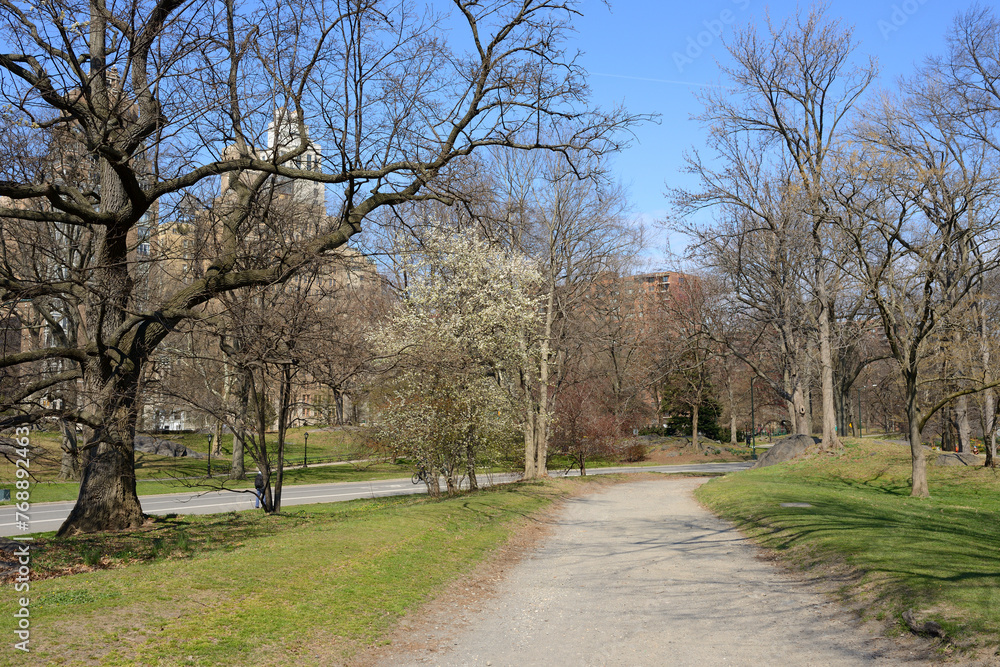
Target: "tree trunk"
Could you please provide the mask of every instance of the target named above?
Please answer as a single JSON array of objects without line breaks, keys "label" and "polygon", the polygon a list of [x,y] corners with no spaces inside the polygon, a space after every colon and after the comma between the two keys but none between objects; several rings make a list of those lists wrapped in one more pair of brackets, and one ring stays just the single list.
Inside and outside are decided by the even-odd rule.
[{"label": "tree trunk", "polygon": [[[986,458],[984,466],[991,468],[996,467],[997,408],[996,403],[996,392],[993,388],[986,390],[984,398],[983,421],[983,439]],[[979,330],[982,366],[985,370],[990,368],[990,342],[988,336],[988,321],[983,304],[980,301],[979,316]],[[988,372],[985,379],[988,383],[993,381],[994,376]]]},{"label": "tree trunk", "polygon": [[941,416],[941,422],[942,426],[941,431],[941,450],[949,452],[956,451],[952,430],[953,426],[951,418],[947,410],[943,410]]},{"label": "tree trunk", "polygon": [[[128,262],[130,220],[137,218],[119,175],[104,156],[98,162],[102,211],[114,219],[96,232],[98,269],[92,274],[92,299],[87,303],[88,320],[95,327],[94,336],[99,344],[115,348],[115,354],[98,353],[84,368],[84,383],[100,422],[87,446],[91,453],[84,470],[76,505],[58,531],[59,536],[107,530],[124,530],[140,526],[145,519],[136,491],[134,467],[134,442],[138,384],[148,349],[141,349],[140,332],[132,332],[130,337],[117,338],[131,306],[134,285]],[[107,117],[110,107],[106,81],[106,16],[93,4],[90,19],[90,66],[93,77],[92,100],[97,114]],[[128,128],[117,128],[114,132],[125,132]]]},{"label": "tree trunk", "polygon": [[837,427],[839,437],[845,437],[848,433],[848,407],[850,404],[850,388],[845,389],[842,385],[837,384],[838,389],[835,393],[835,409],[837,416]]},{"label": "tree trunk", "polygon": [[911,488],[911,497],[930,497],[926,471],[926,457],[924,449],[921,443],[921,435],[916,405],[917,395],[916,378],[906,378],[906,394],[907,414],[909,429],[909,442],[911,450],[912,469]]},{"label": "tree trunk", "polygon": [[[547,476],[547,447],[549,376],[549,357],[550,351],[549,342],[552,331],[554,300],[554,292],[549,290],[543,334],[540,342],[538,376],[537,386],[533,380],[535,370],[529,367],[524,369],[525,385],[525,397],[528,413],[524,428],[525,450],[525,466],[524,479],[533,479]],[[538,393],[536,398],[533,390],[536,385]]]},{"label": "tree trunk", "polygon": [[334,392],[335,408],[335,421],[337,426],[344,425],[344,394],[338,389],[336,388],[332,391]]},{"label": "tree trunk", "polygon": [[737,432],[737,426],[736,407],[732,383],[731,379],[727,383],[727,392],[729,401],[730,419],[730,445],[736,447],[738,443]]},{"label": "tree trunk", "polygon": [[831,336],[831,312],[829,295],[827,294],[825,274],[820,269],[817,273],[818,291],[818,298],[820,309],[818,320],[819,326],[821,377],[822,431],[822,448],[829,450],[839,447],[839,442],[836,432],[836,411],[834,401],[834,368]]},{"label": "tree trunk", "polygon": [[279,513],[281,508],[281,497],[283,482],[285,442],[286,436],[291,397],[291,372],[288,364],[282,364],[282,369],[279,399],[278,422],[277,462],[276,477],[274,488],[274,494],[273,513]]},{"label": "tree trunk", "polygon": [[146,520],[137,497],[134,470],[134,451],[130,443],[101,444],[97,454],[91,460],[84,473],[77,502],[72,511],[57,533],[57,537],[64,537],[80,533],[88,533],[110,530],[123,530],[137,528]]},{"label": "tree trunk", "polygon": [[253,381],[252,389],[255,412],[255,425],[257,432],[257,439],[255,457],[258,469],[262,473],[264,484],[264,496],[262,504],[265,513],[273,513],[273,497],[271,493],[271,468],[267,448],[266,438],[267,428],[267,407],[268,403],[264,389],[264,381],[263,376],[259,387],[252,374],[247,376],[249,380]]},{"label": "tree trunk", "polygon": [[925,452],[921,443],[920,434],[916,419],[914,416],[910,421],[910,427],[911,431],[909,436],[912,461],[912,479],[911,496],[918,497],[930,497],[926,473],[926,459]]},{"label": "tree trunk", "polygon": [[239,480],[246,479],[245,462],[245,447],[249,409],[249,384],[247,372],[241,370],[241,374],[238,398],[240,402],[238,417],[236,421],[236,427],[233,437],[233,444],[232,461],[230,473],[230,478]]},{"label": "tree trunk", "polygon": [[222,456],[222,449],[221,444],[223,425],[221,420],[216,422],[213,437],[213,441],[212,445],[213,449],[213,456]]},{"label": "tree trunk", "polygon": [[113,381],[103,394],[112,396],[114,401],[104,412],[106,430],[96,430],[87,446],[93,453],[84,469],[77,501],[72,511],[59,529],[57,536],[62,537],[76,534],[112,530],[125,530],[140,527],[145,520],[136,491],[134,448],[135,418],[132,396],[122,396],[116,391],[123,388]]},{"label": "tree trunk", "polygon": [[439,475],[439,471],[431,465],[426,470],[426,482],[428,495],[432,497],[437,498],[441,496],[441,492]]},{"label": "tree trunk", "polygon": [[476,464],[475,448],[473,438],[469,437],[466,442],[466,474],[469,480],[469,487],[470,491],[478,490],[478,483],[475,470]]},{"label": "tree trunk", "polygon": [[538,413],[535,423],[535,477],[547,477],[547,445],[548,427],[550,370],[549,363],[550,348],[549,341],[552,334],[552,328],[553,310],[555,306],[553,292],[549,291],[545,330],[540,352],[540,359],[538,392]]},{"label": "tree trunk", "polygon": [[59,423],[62,434],[61,447],[62,452],[60,472],[58,476],[59,480],[80,480],[81,474],[80,451],[78,445],[78,440],[74,424],[62,418]]},{"label": "tree trunk", "polygon": [[691,419],[692,431],[692,444],[695,451],[699,453],[702,451],[698,439],[699,406],[697,401],[692,407],[692,415]]},{"label": "tree trunk", "polygon": [[971,451],[971,426],[969,417],[968,400],[968,396],[959,396],[955,402],[955,407],[956,427],[958,451],[963,452]]},{"label": "tree trunk", "polygon": [[790,410],[792,419],[792,424],[795,430],[795,434],[811,435],[812,430],[811,425],[810,412],[808,404],[809,397],[803,386],[798,382],[794,387],[792,395],[793,400],[790,406]]},{"label": "tree trunk", "polygon": [[525,387],[524,393],[527,394],[525,412],[525,423],[523,429],[524,445],[525,449],[524,472],[524,479],[533,479],[536,477],[535,464],[536,460],[535,447],[535,411],[532,404],[533,398],[529,387]]},{"label": "tree trunk", "polygon": [[996,402],[996,395],[994,389],[986,390],[984,400],[985,426],[983,434],[984,447],[986,458],[984,466],[992,468],[996,467],[996,447],[997,425]]}]

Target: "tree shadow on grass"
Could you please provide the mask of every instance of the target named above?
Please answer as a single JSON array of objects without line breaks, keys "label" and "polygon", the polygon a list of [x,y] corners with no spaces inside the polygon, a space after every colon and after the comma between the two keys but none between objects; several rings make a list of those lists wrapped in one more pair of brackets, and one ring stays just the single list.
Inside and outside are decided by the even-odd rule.
[{"label": "tree shadow on grass", "polygon": [[[841,558],[851,567],[862,573],[882,578],[877,597],[933,604],[943,599],[960,600],[974,597],[977,589],[1000,587],[1000,562],[995,555],[1000,539],[1000,526],[988,515],[973,508],[931,505],[923,501],[905,502],[876,497],[807,499],[813,506],[809,508],[782,508],[781,502],[803,501],[799,493],[771,496],[767,507],[754,507],[754,516],[735,521],[739,528],[753,532],[765,546],[802,555],[800,563],[804,569],[827,562],[831,558]],[[861,485],[879,494],[887,493],[878,486]]]},{"label": "tree shadow on grass", "polygon": [[269,535],[301,525],[309,521],[309,516],[302,512],[268,516],[251,512],[231,512],[217,515],[189,516],[170,515],[149,517],[145,525],[137,530],[80,535],[67,538],[42,538],[33,542],[32,579],[44,579],[97,569],[107,569],[160,560],[187,558],[201,554],[238,549],[248,539]]},{"label": "tree shadow on grass", "polygon": [[854,489],[862,489],[869,490],[884,494],[899,496],[910,496],[911,484],[909,480],[894,479],[888,476],[892,466],[886,465],[878,470],[873,476],[863,479],[837,474],[828,474],[823,476],[824,481],[831,482],[838,486],[842,486]]}]

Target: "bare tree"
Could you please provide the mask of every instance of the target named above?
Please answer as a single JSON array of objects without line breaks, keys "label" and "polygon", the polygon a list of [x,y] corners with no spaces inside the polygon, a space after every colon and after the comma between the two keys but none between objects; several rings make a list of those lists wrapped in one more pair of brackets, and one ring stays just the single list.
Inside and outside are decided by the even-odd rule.
[{"label": "bare tree", "polygon": [[[797,314],[785,309],[782,335],[787,353],[801,357],[801,333],[806,317],[818,343],[822,401],[824,446],[837,443],[834,390],[833,307],[839,281],[828,191],[829,152],[836,148],[844,121],[875,76],[875,63],[853,66],[850,60],[856,47],[851,31],[824,17],[822,9],[815,8],[780,25],[767,21],[767,34],[760,35],[752,25],[739,33],[727,47],[735,65],[722,68],[729,84],[701,95],[705,110],[700,119],[711,129],[711,144],[723,161],[719,169],[694,154],[689,158],[689,170],[701,178],[704,188],[698,192],[676,192],[681,210],[688,213],[710,205],[728,208],[726,216],[751,229],[765,229],[777,238],[770,245],[787,258],[792,243],[806,254],[796,260],[801,272],[797,277],[808,290],[808,303],[797,304]],[[804,432],[803,363],[793,363],[788,370],[792,386],[792,406],[797,432]]]},{"label": "bare tree", "polygon": [[[542,155],[521,155],[504,151],[497,163],[495,181],[500,194],[494,223],[512,243],[536,261],[542,280],[539,287],[540,328],[525,345],[532,350],[526,357],[532,361],[521,373],[520,382],[526,408],[524,432],[526,478],[546,476],[548,442],[551,435],[550,416],[553,412],[567,371],[584,345],[583,337],[591,305],[586,302],[604,276],[613,275],[642,244],[641,230],[632,225],[625,215],[625,200],[621,189],[599,178],[580,179],[557,161]],[[602,166],[591,160],[590,166],[596,173]]]},{"label": "bare tree", "polygon": [[954,101],[937,80],[923,78],[910,84],[899,101],[887,97],[867,115],[866,122],[856,131],[865,144],[864,151],[853,151],[843,157],[839,195],[844,208],[840,226],[854,239],[854,269],[879,313],[880,324],[903,385],[912,461],[912,496],[928,496],[925,454],[920,434],[930,418],[957,398],[989,388],[993,383],[984,374],[935,379],[952,385],[923,403],[920,392],[942,338],[967,314],[982,279],[1000,265],[1000,218],[997,213],[997,174],[986,144],[961,134],[951,112]]},{"label": "bare tree", "polygon": [[[3,0],[0,88],[11,109],[3,140],[26,125],[53,136],[60,128],[73,128],[76,154],[94,166],[95,184],[63,178],[57,169],[32,169],[42,149],[6,156],[0,178],[0,213],[10,234],[21,235],[25,223],[83,227],[94,235],[94,260],[75,278],[38,282],[6,265],[0,271],[3,301],[71,295],[84,304],[88,335],[72,347],[49,346],[3,357],[0,366],[9,367],[50,359],[73,361],[77,366],[26,389],[3,406],[18,404],[63,382],[82,381],[85,397],[69,414],[45,409],[25,410],[5,425],[60,415],[94,429],[85,447],[94,452],[84,472],[78,502],[59,534],[136,527],[144,519],[135,490],[133,439],[142,372],[159,344],[181,323],[226,291],[286,281],[307,263],[343,245],[376,209],[417,199],[454,200],[454,194],[436,184],[456,163],[485,146],[551,150],[567,156],[615,150],[617,132],[637,120],[621,111],[577,111],[587,95],[583,72],[563,42],[577,8],[575,2],[454,2],[452,21],[411,10],[411,3],[376,0],[300,0],[270,5],[208,4],[136,0],[31,3]],[[225,174],[227,206],[215,206],[222,251],[199,278],[147,305],[138,303],[134,254],[137,230],[150,214],[168,215],[166,208],[203,180]],[[267,204],[272,176],[325,183],[335,214],[288,244],[267,250],[253,268],[237,269],[237,260],[259,207]],[[269,146],[268,127],[289,142]],[[323,142],[327,150],[318,161],[310,141]],[[560,121],[561,134],[547,133],[553,118]],[[532,141],[518,141],[530,127]]]}]

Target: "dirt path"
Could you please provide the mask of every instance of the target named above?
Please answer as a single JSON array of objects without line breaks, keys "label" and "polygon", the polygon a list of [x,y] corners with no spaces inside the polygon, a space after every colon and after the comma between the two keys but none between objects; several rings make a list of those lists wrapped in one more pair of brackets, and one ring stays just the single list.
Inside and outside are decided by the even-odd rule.
[{"label": "dirt path", "polygon": [[790,665],[933,664],[918,658],[918,644],[873,636],[842,609],[801,580],[781,572],[729,526],[699,506],[690,494],[704,479],[681,479],[621,484],[569,502],[550,534],[523,560],[504,575],[499,594],[446,616],[440,609],[435,621],[415,624],[411,645],[381,659],[381,665],[672,665]]}]

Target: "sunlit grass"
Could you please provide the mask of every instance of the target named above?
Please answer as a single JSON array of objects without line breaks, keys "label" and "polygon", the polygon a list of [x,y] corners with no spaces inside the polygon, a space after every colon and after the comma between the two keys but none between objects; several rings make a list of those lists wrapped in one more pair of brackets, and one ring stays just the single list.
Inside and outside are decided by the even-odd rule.
[{"label": "sunlit grass", "polygon": [[[910,498],[910,464],[908,448],[884,442],[848,440],[844,454],[733,474],[700,487],[698,499],[737,524],[758,541],[806,569],[831,563],[844,565],[857,575],[842,591],[845,596],[858,598],[877,616],[897,617],[910,608],[920,617],[940,622],[952,639],[996,643],[1000,634],[1000,476],[995,469],[929,466],[930,499]],[[812,507],[781,507],[782,503],[804,503]]]},{"label": "sunlit grass", "polygon": [[[299,427],[288,431],[286,449],[286,484],[301,484],[346,481],[365,481],[409,476],[412,471],[405,465],[381,464],[347,464],[331,468],[315,467],[319,463],[359,458],[361,435],[357,429],[349,428],[327,429]],[[232,434],[222,437],[222,456],[212,456],[213,481],[205,482],[208,475],[208,458],[158,456],[136,451],[136,476],[139,495],[150,495],[181,492],[194,487],[202,489],[216,487],[221,484],[231,467]],[[79,483],[59,481],[60,461],[60,433],[33,430],[28,437],[33,448],[29,467],[32,477],[31,502],[74,500],[78,496]],[[160,434],[155,437],[173,440],[200,454],[208,455],[209,439],[205,434],[188,433],[184,434]],[[15,468],[12,462],[0,457],[0,489],[14,489]],[[254,465],[248,454],[244,459],[245,469],[250,472],[250,481],[226,481],[227,488],[251,488]],[[308,468],[301,471],[293,469],[305,461],[305,431],[308,431]]]},{"label": "sunlit grass", "polygon": [[101,570],[32,582],[32,658],[40,663],[139,665],[212,665],[217,664],[320,665],[339,664],[357,651],[379,641],[408,610],[432,597],[443,585],[474,566],[508,537],[516,525],[563,493],[567,485],[602,483],[602,481],[565,481],[509,486],[444,500],[393,498],[292,508],[279,517],[252,512],[214,516],[160,519],[139,533],[79,537],[59,543],[40,544],[36,567],[45,574],[80,566],[98,549]]}]

